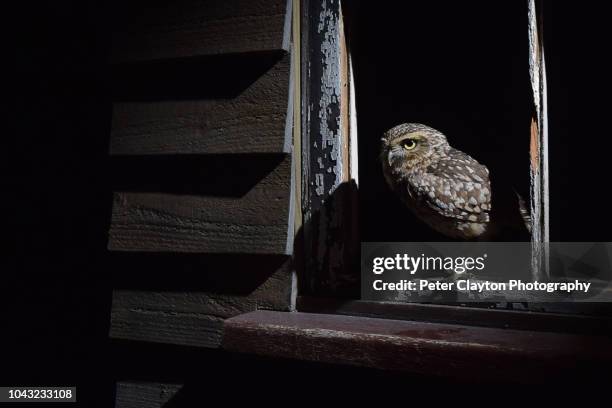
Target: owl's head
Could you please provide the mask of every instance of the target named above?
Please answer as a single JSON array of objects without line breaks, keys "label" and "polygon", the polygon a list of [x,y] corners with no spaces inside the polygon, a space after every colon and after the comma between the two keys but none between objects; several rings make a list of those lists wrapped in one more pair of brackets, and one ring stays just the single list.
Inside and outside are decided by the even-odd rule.
[{"label": "owl's head", "polygon": [[427,164],[437,153],[441,153],[449,148],[446,138],[442,133],[430,127],[421,124],[413,123],[406,123],[394,127],[387,131],[382,139],[381,154],[381,160],[385,168],[399,170],[410,170]]}]

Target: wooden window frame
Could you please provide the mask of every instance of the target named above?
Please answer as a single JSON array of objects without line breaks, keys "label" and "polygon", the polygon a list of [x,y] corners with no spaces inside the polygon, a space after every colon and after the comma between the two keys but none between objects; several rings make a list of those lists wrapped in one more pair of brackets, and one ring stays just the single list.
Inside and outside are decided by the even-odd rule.
[{"label": "wooden window frame", "polygon": [[357,227],[357,158],[356,129],[353,98],[350,86],[351,68],[340,3],[336,0],[316,1],[302,0],[300,13],[301,87],[301,177],[302,247],[296,249],[303,252],[300,291],[311,294],[354,294],[354,284],[359,281],[355,273],[359,251],[359,243]]},{"label": "wooden window frame", "polygon": [[[293,16],[295,100],[302,106],[294,118],[294,144],[296,184],[296,234],[294,259],[300,282],[295,312],[291,313],[259,310],[226,320],[222,346],[227,350],[276,357],[361,366],[429,375],[459,377],[478,380],[538,383],[554,380],[569,370],[585,379],[594,376],[593,368],[606,368],[612,360],[612,319],[605,317],[571,314],[560,305],[558,313],[493,309],[447,305],[363,301],[357,299],[359,241],[357,233],[357,169],[356,120],[349,44],[343,30],[341,0],[293,0]],[[538,231],[537,242],[548,242],[548,216],[546,96],[541,29],[535,13],[536,0],[528,0],[530,9],[531,75],[535,104],[531,138],[532,206]],[[537,270],[546,273],[546,265],[539,265]]]},{"label": "wooden window frame", "polygon": [[[350,33],[346,33],[341,0],[300,0],[294,4],[294,40],[301,32],[299,50],[301,54],[299,90],[301,109],[299,133],[300,175],[300,232],[296,251],[297,264],[300,280],[297,310],[315,312],[321,304],[320,298],[327,298],[326,305],[337,304],[338,299],[345,299],[347,307],[340,307],[342,314],[350,310],[359,315],[372,315],[385,318],[376,302],[358,301],[359,260],[358,206],[357,120],[355,106],[355,89],[350,53]],[[531,195],[530,199],[533,229],[532,239],[535,249],[544,247],[540,243],[549,242],[548,141],[546,78],[542,29],[542,2],[538,0],[525,0],[528,4],[529,71],[533,98],[530,151]],[[526,308],[519,304],[513,306],[518,309],[505,327],[532,327],[533,315],[524,312],[563,313],[581,319],[577,314],[592,311],[590,305],[532,303]],[[430,311],[432,320],[440,319],[438,305],[413,304],[407,305],[398,303],[391,306],[387,304],[384,309],[392,315],[413,318],[410,314],[414,312],[419,319],[426,320]],[[483,313],[475,308],[460,308],[462,312],[454,313],[449,322],[473,324],[474,320],[469,315]],[[547,254],[538,254],[533,261],[533,267],[538,277],[548,275]],[[484,319],[484,325],[501,325],[510,316],[508,310],[501,310],[499,322],[494,319]],[[543,313],[537,320],[542,322],[547,316]],[[540,327],[552,327],[548,323],[540,323]],[[337,127],[330,126],[329,122],[337,122]],[[370,306],[372,313],[365,311]],[[330,307],[323,307],[328,313]]]}]

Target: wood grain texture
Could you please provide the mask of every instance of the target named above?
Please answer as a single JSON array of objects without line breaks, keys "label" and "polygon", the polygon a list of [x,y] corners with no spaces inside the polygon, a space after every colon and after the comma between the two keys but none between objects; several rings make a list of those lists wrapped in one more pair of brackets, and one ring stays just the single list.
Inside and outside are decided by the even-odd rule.
[{"label": "wood grain texture", "polygon": [[[346,315],[381,318],[387,319],[421,321],[491,327],[507,329],[530,330],[565,333],[607,335],[612,336],[612,318],[603,316],[594,316],[571,314],[549,313],[520,310],[490,309],[490,305],[486,307],[459,307],[455,305],[383,302],[307,297],[300,296],[297,300],[297,310],[301,312]],[[552,306],[556,304],[546,303],[541,306]]]},{"label": "wood grain texture", "polygon": [[514,381],[529,381],[549,378],[541,375],[571,368],[575,374],[592,362],[605,365],[612,361],[611,342],[610,338],[488,328],[334,315],[258,311],[228,319],[225,323],[223,347],[228,350],[271,356],[322,362],[347,364],[444,376],[458,376],[465,379],[476,378],[508,379]]},{"label": "wood grain texture", "polygon": [[180,0],[171,2],[159,1],[132,1],[120,2],[116,11],[112,14],[115,18],[113,32],[111,61],[115,63],[217,54],[289,49],[288,0]]},{"label": "wood grain texture", "polygon": [[548,126],[546,70],[543,38],[542,3],[536,0],[528,0],[529,70],[533,96],[533,114],[531,126],[530,152],[531,160],[530,172],[531,176],[531,203],[530,207],[531,229],[534,253],[532,264],[532,269],[534,273],[534,280],[543,280],[549,276],[549,254],[536,245],[540,242],[549,242],[550,238],[549,179],[548,150]]},{"label": "wood grain texture", "polygon": [[118,382],[116,388],[116,397],[115,408],[161,408],[165,406],[181,388],[183,386],[176,384],[172,384],[136,382]]},{"label": "wood grain texture", "polygon": [[303,190],[302,201],[304,248],[306,262],[304,275],[301,280],[301,289],[313,294],[354,295],[358,293],[357,259],[359,251],[359,230],[357,226],[357,186],[351,175],[349,164],[348,69],[347,71],[348,51],[344,34],[343,16],[340,1],[332,0],[324,2],[307,0],[303,3],[306,11],[302,22],[302,52],[303,56],[302,87],[302,170]]},{"label": "wood grain texture", "polygon": [[221,343],[224,319],[240,314],[260,309],[292,310],[293,276],[289,260],[283,266],[251,293],[244,295],[237,295],[199,291],[174,291],[170,292],[127,290],[114,290],[113,295],[110,332],[111,338],[201,347],[216,347]]},{"label": "wood grain texture", "polygon": [[118,102],[114,103],[110,147],[110,154],[117,155],[244,153],[268,153],[289,152],[291,144],[291,128],[292,118],[288,116],[290,77],[290,57],[287,53],[270,69],[234,98],[223,99],[185,100],[137,102]]},{"label": "wood grain texture", "polygon": [[[242,197],[220,197],[137,192],[139,193],[123,192],[115,193],[108,246],[109,250],[134,251],[158,251],[196,253],[239,253],[288,254],[292,252],[293,238],[290,216],[291,196],[293,192],[291,176],[291,157],[287,154],[277,167]],[[211,175],[212,179],[222,175]]]}]

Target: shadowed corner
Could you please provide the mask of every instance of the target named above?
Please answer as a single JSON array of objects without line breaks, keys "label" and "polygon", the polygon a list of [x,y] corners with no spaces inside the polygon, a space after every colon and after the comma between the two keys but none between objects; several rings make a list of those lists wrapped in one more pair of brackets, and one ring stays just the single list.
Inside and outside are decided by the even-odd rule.
[{"label": "shadowed corner", "polygon": [[207,195],[230,197],[242,197],[255,187],[258,183],[275,170],[285,158],[285,154],[267,153],[244,153],[246,154],[172,155],[117,155],[110,158],[111,185],[114,191],[137,192],[154,192],[176,194]]},{"label": "shadowed corner", "polygon": [[109,268],[112,272],[113,287],[120,290],[165,291],[203,291],[221,294],[238,295],[247,295],[253,292],[276,273],[287,266],[288,259],[286,255],[230,254],[202,254],[147,252],[109,252]]},{"label": "shadowed corner", "polygon": [[[111,71],[111,94],[114,101],[156,101],[206,99],[230,99],[235,98],[244,92],[256,81],[268,72],[284,55],[283,51],[262,51],[258,52],[192,57],[112,65]],[[244,70],[245,65],[250,68]]]},{"label": "shadowed corner", "polygon": [[354,179],[339,185],[325,200],[317,209],[312,209],[304,219],[304,225],[297,231],[294,246],[294,256],[298,279],[300,295],[335,296],[343,298],[358,298],[360,291],[360,235],[358,227],[358,199],[359,189]]}]

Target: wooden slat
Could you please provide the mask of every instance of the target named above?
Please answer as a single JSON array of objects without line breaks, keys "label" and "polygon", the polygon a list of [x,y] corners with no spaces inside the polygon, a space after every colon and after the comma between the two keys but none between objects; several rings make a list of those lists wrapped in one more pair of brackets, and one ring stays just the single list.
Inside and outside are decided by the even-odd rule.
[{"label": "wooden slat", "polygon": [[274,65],[235,97],[226,99],[221,98],[213,99],[136,102],[118,102],[114,103],[110,148],[110,153],[115,155],[187,154],[234,153],[266,153],[289,152],[291,144],[291,128],[292,118],[288,116],[290,69],[290,57],[287,53]]},{"label": "wooden slat", "polygon": [[118,6],[113,15],[116,19],[113,29],[112,60],[115,63],[217,54],[289,49],[288,0],[197,0],[159,1],[132,1],[118,2]]},{"label": "wooden slat", "polygon": [[[196,253],[236,253],[291,254],[293,244],[293,232],[291,226],[290,211],[292,190],[291,169],[291,157],[287,154],[277,167],[241,197],[219,197],[138,192],[120,192],[115,194],[108,245],[110,250],[133,251],[158,251]],[[213,174],[209,177],[214,179],[223,175]]]},{"label": "wooden slat", "polygon": [[324,2],[309,0],[303,3],[306,9],[302,22],[302,103],[302,168],[303,190],[302,203],[305,264],[306,273],[301,283],[302,289],[310,293],[323,294],[354,294],[358,292],[358,278],[355,274],[359,250],[359,233],[356,223],[357,186],[351,175],[349,163],[348,70],[348,51],[344,34],[343,17],[340,1],[332,0]]},{"label": "wooden slat", "polygon": [[533,275],[534,280],[546,279],[549,275],[549,262],[547,250],[537,244],[543,242],[549,242],[550,238],[549,223],[549,202],[548,147],[547,89],[543,36],[543,30],[541,10],[542,2],[534,0],[528,0],[529,69],[533,95],[533,115],[531,124],[530,153],[531,195],[531,229],[534,254],[532,264]]},{"label": "wooden slat", "polygon": [[592,363],[606,365],[612,361],[611,342],[609,338],[488,328],[457,325],[404,321],[335,315],[257,311],[225,320],[223,347],[228,350],[268,356],[400,370],[443,376],[457,376],[464,379],[477,378],[491,378],[519,381],[545,380],[549,378],[541,374],[558,372],[563,369],[573,369],[574,374]]},{"label": "wooden slat", "polygon": [[116,397],[115,408],[163,408],[175,395],[181,389],[182,385],[157,383],[133,382],[118,382],[116,388]]},{"label": "wooden slat", "polygon": [[114,290],[113,295],[110,334],[111,338],[200,347],[217,347],[221,341],[224,319],[240,314],[259,309],[291,310],[293,302],[293,277],[289,260],[284,265],[251,293],[242,295],[196,291],[164,291]]},{"label": "wooden slat", "polygon": [[[297,310],[301,312],[348,315],[400,320],[422,321],[492,327],[510,329],[586,334],[612,335],[612,318],[603,316],[573,315],[568,314],[536,312],[524,310],[504,310],[479,307],[429,304],[382,302],[302,297],[297,298]],[[551,306],[556,304],[541,304]]]}]

